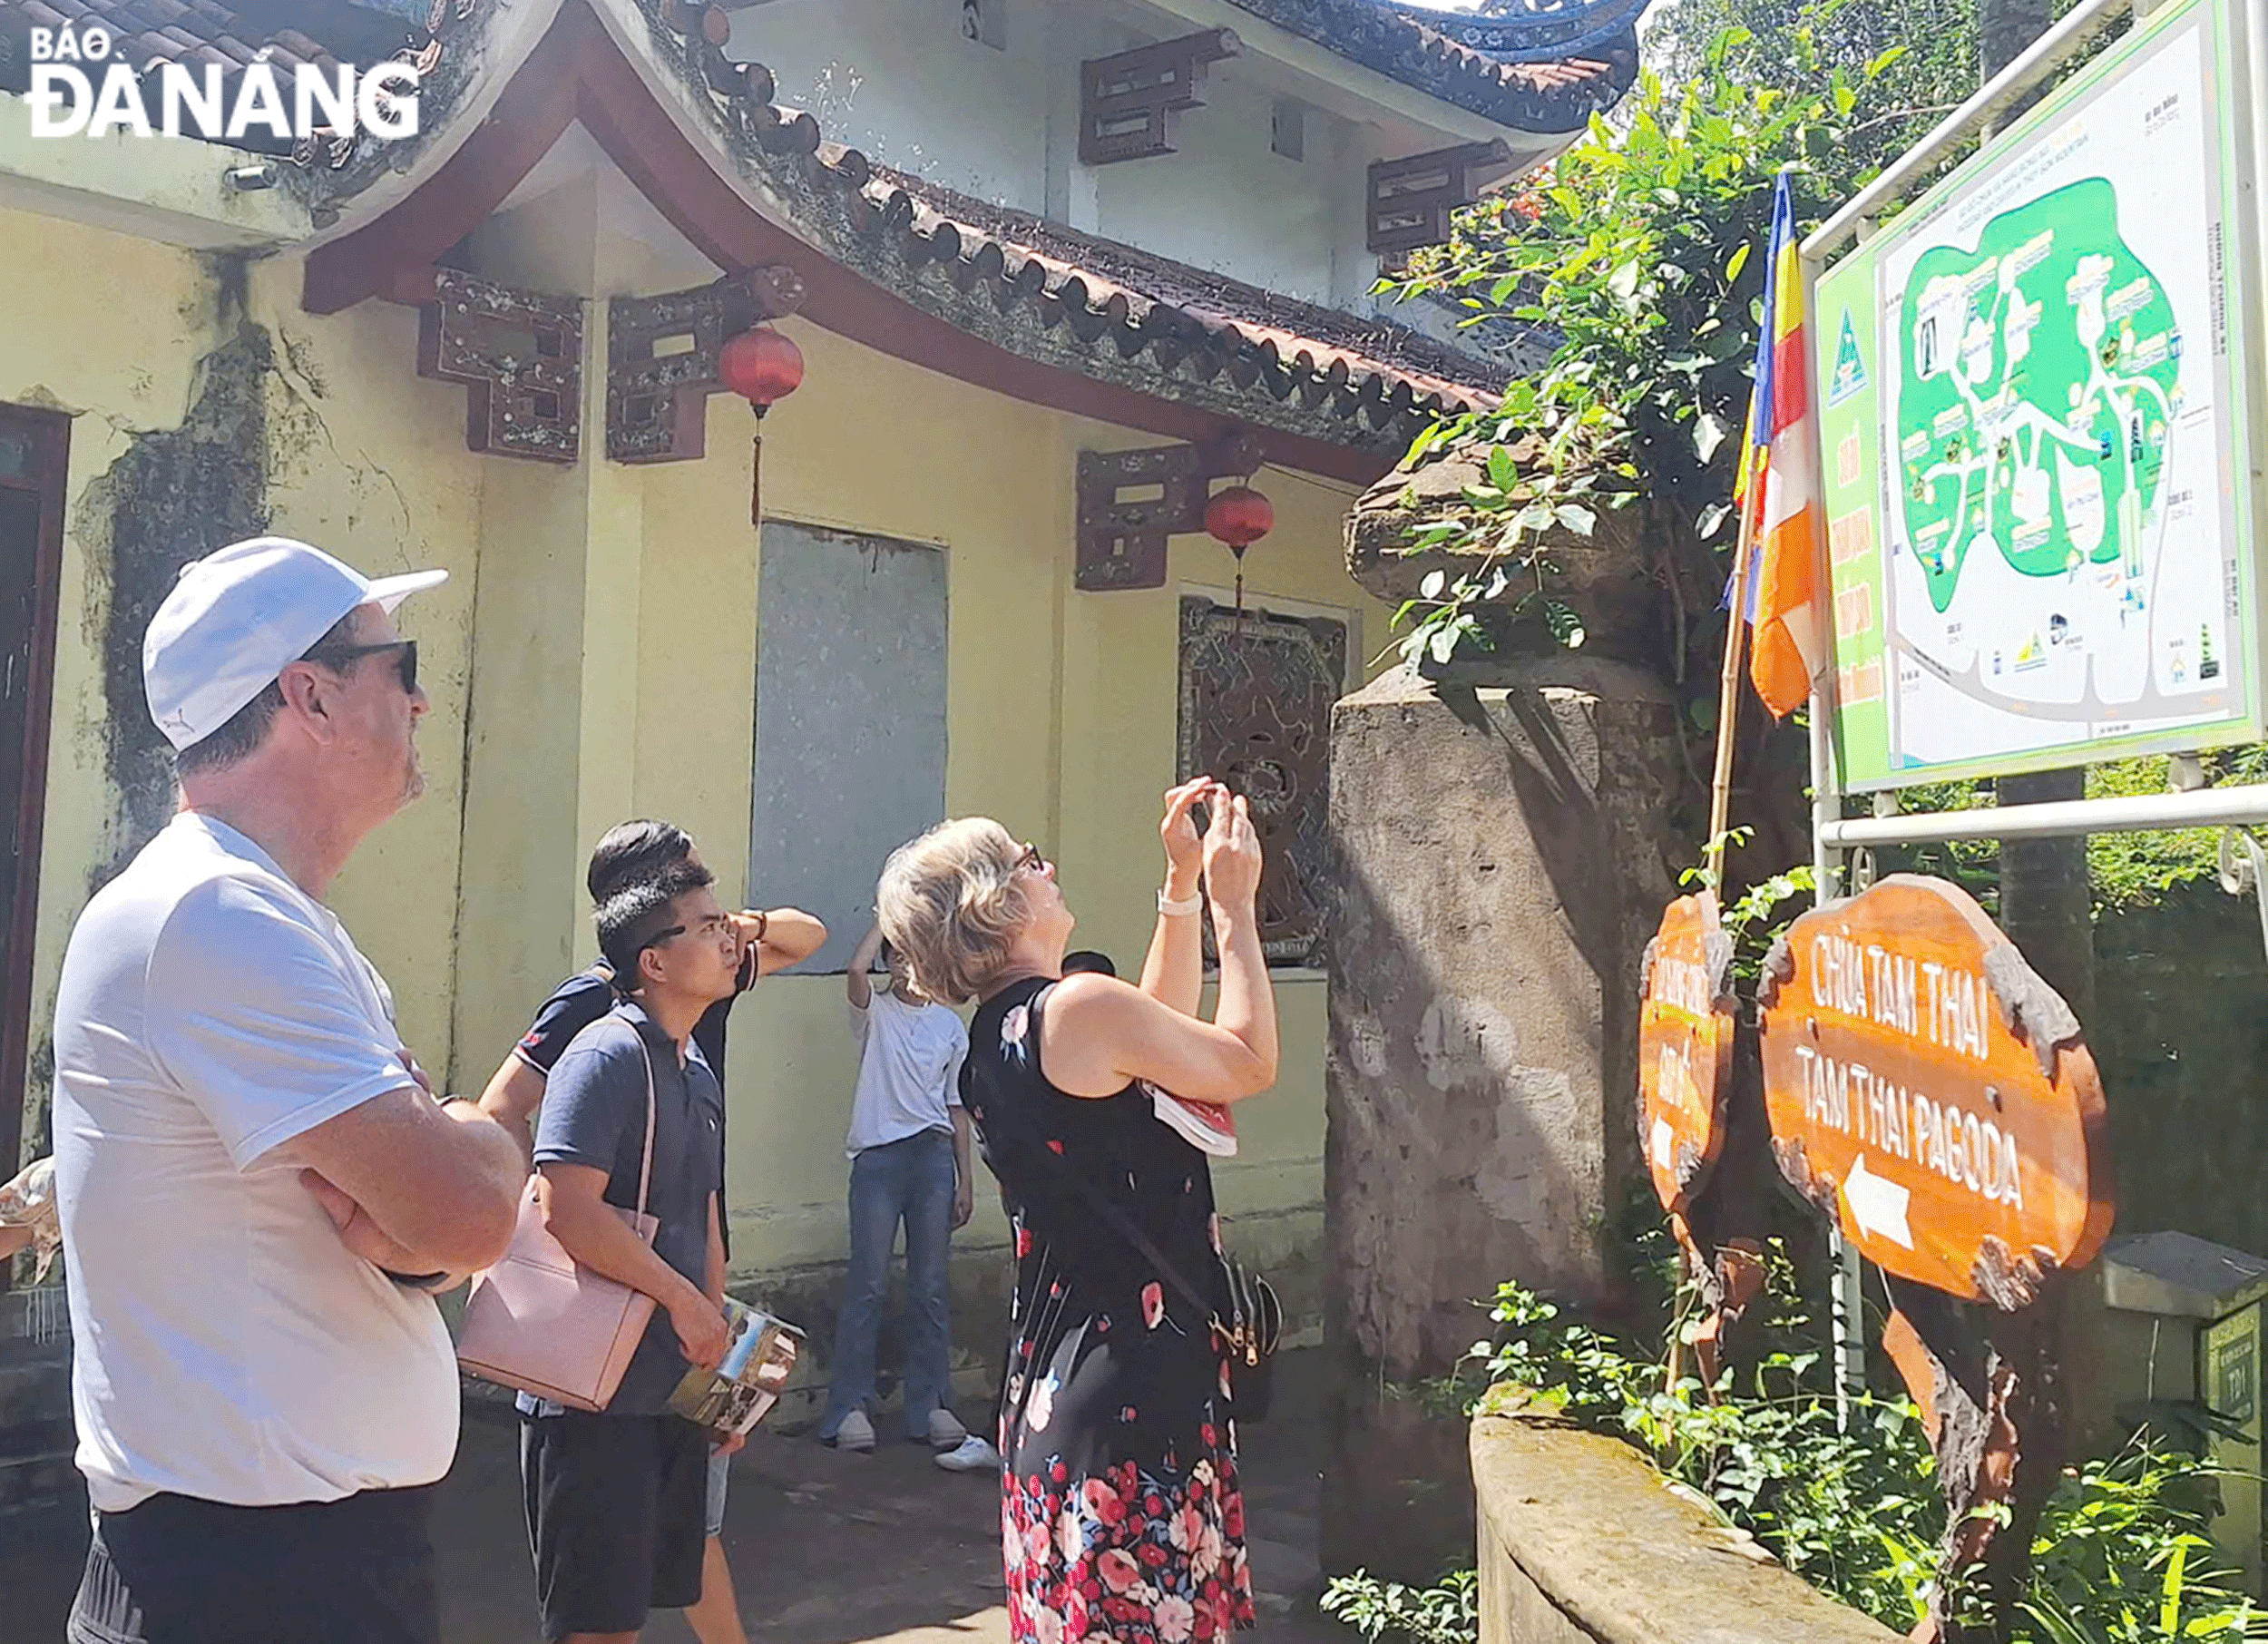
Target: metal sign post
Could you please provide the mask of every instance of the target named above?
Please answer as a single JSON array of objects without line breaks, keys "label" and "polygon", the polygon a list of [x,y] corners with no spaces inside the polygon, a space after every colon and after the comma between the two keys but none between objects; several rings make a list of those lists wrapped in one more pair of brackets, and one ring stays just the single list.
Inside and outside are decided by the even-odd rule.
[{"label": "metal sign post", "polygon": [[[2253,334],[2263,313],[2263,225],[2255,185],[2268,175],[2268,0],[2191,0],[2189,5],[2084,0],[1802,243],[1801,253],[1815,397],[1816,471],[1850,503],[1872,477],[1872,507],[1863,520],[1830,505],[1816,580],[1831,610],[1823,614],[1836,648],[1813,678],[1810,728],[1814,868],[1821,903],[1864,887],[1852,883],[1853,860],[1874,846],[1965,839],[2028,839],[2111,832],[2268,824],[2268,785],[2225,788],[2180,788],[2164,794],[1901,816],[1889,789],[1955,774],[1989,775],[2147,749],[2181,753],[2268,735],[2268,684],[2261,662],[2268,574],[2258,574],[2253,533],[2263,515],[2263,475],[2268,472],[2268,351]],[[1996,756],[1990,741],[1931,760],[1890,742],[1888,771],[1868,747],[1877,815],[1846,819],[1842,688],[1849,683],[1853,706],[1901,690],[1899,653],[1887,648],[1889,561],[1901,551],[1930,574],[1931,598],[1955,599],[1963,554],[1999,532],[2003,521],[1970,514],[1971,480],[1982,475],[1985,505],[2031,509],[2024,536],[2005,538],[1996,552],[2040,555],[2062,545],[2038,530],[2042,484],[2065,484],[2081,524],[2068,573],[2073,582],[2106,557],[2096,509],[2119,550],[2132,557],[2140,516],[2165,531],[2181,507],[2183,529],[2223,491],[2234,498],[2218,520],[2236,593],[2214,647],[2211,633],[2181,635],[2179,673],[2159,681],[2197,692],[2206,678],[2222,684],[2207,724],[2189,726],[2176,711],[2139,730],[2107,713],[2054,748],[2046,734],[2016,757]],[[2055,161],[2003,163],[2051,128],[2060,144],[2114,79],[2145,64],[2169,41],[2205,59],[2185,82],[2203,94],[2180,93],[2181,75],[2165,71],[2175,93],[2152,103],[2149,116],[2208,122],[2202,142],[2219,176],[2219,191],[2205,191],[2212,210],[2215,324],[2167,327],[2172,300],[2152,277],[2139,279],[2106,246],[2099,264],[2074,266],[2066,299],[2022,319],[2018,341],[2007,328],[2013,297],[2022,299],[2026,277],[2057,254],[2057,235],[2077,241],[2099,224],[2098,201],[2080,201],[2054,222],[2017,222],[2026,191]],[[1864,366],[1843,314],[1823,315],[1816,288],[1831,259],[1854,241],[1872,241],[1875,221],[1932,176],[1948,150],[1984,133],[1988,149],[1898,219],[1902,245],[1911,249],[1933,228],[1950,250],[1922,252],[1898,299],[1915,303],[1901,338],[1913,354],[1874,360],[1898,381],[1959,380],[1962,401],[1936,413],[1922,400],[1893,448],[1861,450],[1853,435],[1832,443],[1826,426],[1834,407],[1863,385]],[[2120,417],[2119,440],[2104,430],[2101,474],[2125,479],[2126,490],[2070,481],[2071,462],[2039,457],[2040,438],[2066,446],[2082,399],[2116,376],[2119,406],[2139,405],[2155,388],[2167,416]],[[2065,347],[2058,361],[2084,375],[2060,431],[2051,418],[2030,416],[2013,383],[1993,384],[1989,374],[2038,338],[2041,351],[2083,323],[2084,355]],[[1834,1340],[1839,1393],[1846,1397],[1864,1385],[1857,1252],[1835,1237]],[[2136,32],[2002,134],[1997,121],[2131,15]],[[2181,395],[2164,385],[2188,381],[2186,371],[2212,372],[2220,446],[2184,427],[2185,446],[2174,450]],[[2224,462],[2224,484],[2196,475],[2177,487],[2166,480],[2168,453],[2194,463],[2200,445]],[[1911,495],[1925,525],[1933,508],[1945,520],[1936,539],[1917,543],[1902,529]],[[1874,587],[1838,589],[1835,572],[1865,562],[1880,564]],[[2036,654],[1978,657],[1972,680],[1984,680],[1991,668],[2040,667]],[[2060,628],[2037,647],[2064,663],[2083,652]],[[2130,558],[2103,574],[2123,573],[2147,598],[2157,594]],[[2106,625],[2095,638],[2103,651],[2133,640]],[[2052,493],[2055,524],[2069,530],[2066,492]],[[1873,621],[1875,651],[1852,646]],[[2036,577],[2059,569],[2035,563],[2015,567]],[[1950,475],[1960,487],[1948,498],[1936,489]],[[2074,318],[2092,301],[2103,322]],[[1942,309],[1941,326],[1927,328],[1931,304]],[[1986,244],[1997,224],[2009,245]],[[2119,606],[2116,629],[2125,630],[2128,605]],[[1973,302],[1991,309],[1981,327]],[[2202,45],[2175,39],[2187,29]],[[2010,474],[2021,457],[2033,472]]]}]

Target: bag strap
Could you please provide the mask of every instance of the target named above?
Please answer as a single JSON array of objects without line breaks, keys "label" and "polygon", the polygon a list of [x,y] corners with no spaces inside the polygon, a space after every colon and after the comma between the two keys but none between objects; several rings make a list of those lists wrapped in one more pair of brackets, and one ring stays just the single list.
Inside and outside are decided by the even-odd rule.
[{"label": "bag strap", "polygon": [[642,1218],[647,1213],[657,1122],[658,1108],[652,1063],[650,1050],[635,1025],[623,1019],[622,1025],[631,1032],[641,1055],[646,1072],[646,1118],[637,1212]]},{"label": "bag strap", "polygon": [[[1139,1225],[1064,1157],[1041,1145],[1032,1150],[1035,1156],[1046,1159],[1051,1168],[1080,1196],[1089,1208],[1155,1268],[1168,1286],[1199,1314],[1225,1340],[1241,1346],[1240,1331],[1222,1321],[1217,1302],[1208,1301]],[[1036,1012],[1050,985],[1034,993],[1031,1003]]]},{"label": "bag strap", "polygon": [[1042,1147],[1036,1151],[1050,1160],[1064,1181],[1068,1182],[1095,1213],[1152,1266],[1169,1287],[1226,1336],[1232,1334],[1218,1317],[1218,1306],[1207,1300],[1138,1224],[1063,1158]]}]

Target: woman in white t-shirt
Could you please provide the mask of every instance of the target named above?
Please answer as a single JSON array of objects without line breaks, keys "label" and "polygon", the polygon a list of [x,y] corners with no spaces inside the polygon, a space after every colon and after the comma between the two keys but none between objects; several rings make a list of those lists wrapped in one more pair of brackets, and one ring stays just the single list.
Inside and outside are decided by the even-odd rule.
[{"label": "woman in white t-shirt", "polygon": [[[947,1264],[951,1231],[968,1221],[973,1205],[970,1123],[960,1101],[957,1080],[969,1046],[965,1029],[956,1013],[919,994],[875,928],[869,931],[850,959],[846,982],[853,1034],[861,1054],[848,1135],[850,1261],[832,1359],[829,1402],[819,1428],[820,1440],[856,1452],[872,1450],[876,1342],[886,1294],[889,1260],[901,1221],[905,1228],[908,1292],[903,1414],[908,1439],[953,1452],[968,1434],[950,1408]],[[868,977],[879,953],[889,966],[890,988],[877,993]]]}]

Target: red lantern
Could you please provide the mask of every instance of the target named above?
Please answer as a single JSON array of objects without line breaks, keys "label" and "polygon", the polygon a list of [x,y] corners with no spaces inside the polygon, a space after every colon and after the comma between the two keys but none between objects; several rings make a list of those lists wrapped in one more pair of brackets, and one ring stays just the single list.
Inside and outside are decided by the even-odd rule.
[{"label": "red lantern", "polygon": [[1211,496],[1204,511],[1205,530],[1241,556],[1243,551],[1273,529],[1275,509],[1267,497],[1248,485],[1240,484]]},{"label": "red lantern", "polygon": [[805,369],[801,351],[792,339],[770,327],[759,325],[725,342],[719,357],[719,373],[725,387],[750,401],[759,417],[775,403],[799,387]]},{"label": "red lantern", "polygon": [[757,421],[752,464],[750,523],[761,530],[760,479],[763,417],[771,406],[798,387],[805,371],[803,354],[792,339],[768,326],[758,325],[725,342],[719,354],[719,377],[726,387],[750,401]]},{"label": "red lantern", "polygon": [[1204,511],[1203,521],[1208,533],[1229,547],[1237,563],[1235,593],[1237,631],[1241,636],[1244,602],[1242,561],[1246,549],[1274,527],[1274,507],[1265,494],[1241,482],[1210,497]]}]

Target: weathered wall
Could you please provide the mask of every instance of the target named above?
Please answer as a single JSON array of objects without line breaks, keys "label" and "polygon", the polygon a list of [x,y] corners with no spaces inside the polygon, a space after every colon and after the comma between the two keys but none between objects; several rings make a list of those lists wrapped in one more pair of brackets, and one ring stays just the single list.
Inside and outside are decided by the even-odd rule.
[{"label": "weathered wall", "polygon": [[[168,761],[143,705],[139,673],[140,632],[182,563],[262,527],[311,536],[375,573],[429,563],[450,566],[457,579],[419,601],[415,622],[435,710],[420,736],[430,783],[428,800],[375,837],[340,882],[335,900],[374,960],[401,981],[404,1030],[420,1048],[447,1044],[445,1001],[454,956],[457,786],[480,469],[449,424],[455,392],[366,362],[415,359],[415,316],[378,306],[323,321],[298,313],[296,278],[270,266],[187,253],[53,220],[0,211],[0,287],[37,297],[0,312],[0,400],[54,406],[73,415],[34,988],[26,1147],[44,1146],[48,1029],[63,944],[83,901],[164,821],[173,804]],[[394,888],[405,881],[431,886],[431,895],[406,900]],[[11,1095],[23,1070],[5,1071]]]},{"label": "weathered wall", "polygon": [[1635,1001],[1642,946],[1672,888],[1664,803],[1677,759],[1674,704],[1648,678],[1618,664],[1567,654],[1492,665],[1483,682],[1440,687],[1400,670],[1339,703],[1333,731],[1332,810],[1341,902],[1333,940],[1328,1070],[1326,1357],[1332,1378],[1332,1442],[1322,1522],[1324,1565],[1422,1579],[1469,1540],[1461,1424],[1428,1412],[1419,1384],[1452,1372],[1478,1333],[1472,1305],[1507,1277],[1581,1302],[1604,1299],[1606,1217],[1634,1162]]},{"label": "weathered wall", "polygon": [[[807,967],[841,971],[873,921],[877,866],[896,846],[943,819],[948,739],[946,554],[933,546],[775,521],[764,526],[759,578],[761,592],[750,880],[798,885],[800,905],[826,921],[830,938]],[[828,770],[826,783],[811,782],[810,771]]]},{"label": "weathered wall", "polygon": [[1774,1562],[1762,1548],[1695,1502],[1672,1494],[1636,1452],[1616,1440],[1545,1422],[1489,1416],[1471,1424],[1470,1451],[1480,1530],[1481,1644],[1892,1644],[1899,1634],[1827,1599]]}]

